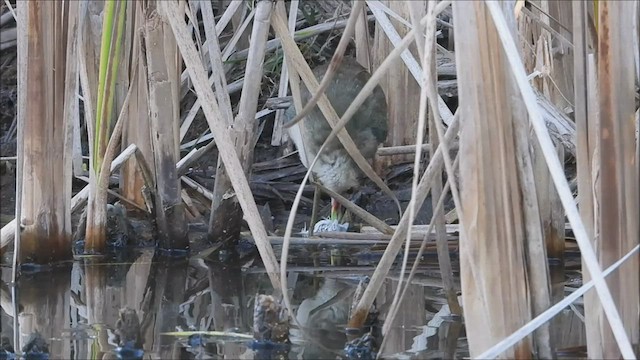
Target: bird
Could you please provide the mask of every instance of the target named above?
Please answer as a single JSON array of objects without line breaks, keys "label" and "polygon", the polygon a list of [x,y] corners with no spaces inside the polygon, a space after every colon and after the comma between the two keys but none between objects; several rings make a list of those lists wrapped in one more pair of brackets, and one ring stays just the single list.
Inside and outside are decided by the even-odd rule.
[{"label": "bird", "polygon": [[[345,128],[364,157],[369,161],[373,159],[379,146],[385,141],[388,133],[388,119],[386,98],[382,89],[378,84],[347,124]],[[315,180],[330,190],[341,194],[358,189],[365,175],[348,153],[338,138],[334,137],[322,152],[312,171]],[[371,77],[370,73],[353,58],[346,56],[338,68],[325,92],[337,115],[341,117]],[[298,150],[302,164],[308,169],[310,164],[333,129],[316,104],[304,119],[289,128],[289,135]],[[312,73],[319,81],[329,68],[329,63],[313,68]],[[300,90],[303,107],[312,98],[307,88],[301,85]],[[332,197],[331,220],[337,220],[340,204]],[[285,121],[290,121],[297,115],[293,104],[285,110]]]}]

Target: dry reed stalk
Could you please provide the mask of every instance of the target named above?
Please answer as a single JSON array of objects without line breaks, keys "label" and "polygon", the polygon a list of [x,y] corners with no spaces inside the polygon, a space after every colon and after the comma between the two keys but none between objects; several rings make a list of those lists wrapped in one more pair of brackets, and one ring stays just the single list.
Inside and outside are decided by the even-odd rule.
[{"label": "dry reed stalk", "polygon": [[146,13],[144,25],[144,37],[146,52],[147,75],[148,79],[149,113],[151,127],[152,151],[156,177],[155,182],[156,186],[155,211],[159,248],[167,250],[187,250],[189,246],[184,210],[180,192],[180,183],[175,164],[179,161],[179,134],[178,123],[180,107],[178,82],[181,63],[175,38],[166,21],[166,15],[155,3],[150,3],[147,9],[142,9]]},{"label": "dry reed stalk", "polygon": [[[16,284],[19,274],[18,268],[20,253],[21,229],[17,224],[16,219],[22,219],[22,201],[24,161],[17,161],[17,155],[15,198],[14,210],[15,208],[15,218],[0,230],[0,240],[8,246],[13,240],[14,248],[14,253],[12,259],[12,270],[11,281]],[[19,22],[16,15],[11,5],[9,7],[17,23],[17,27],[21,33],[28,34],[27,16],[23,7],[24,3],[15,5],[20,8],[21,18]],[[26,63],[17,66],[17,80],[18,84],[27,84],[27,78]],[[20,60],[23,53],[28,55],[28,41],[21,41],[17,46],[17,56]],[[17,105],[18,109],[27,109],[27,96],[17,96]],[[18,120],[16,118],[16,130],[17,140],[24,137],[24,128],[17,126]],[[24,143],[21,141],[17,141],[16,155],[24,154]],[[14,315],[19,311],[14,310],[13,325],[13,329],[19,329],[19,324],[18,317]],[[14,304],[17,304],[17,292],[14,286],[11,292],[11,298]],[[19,335],[15,331],[13,339],[15,344],[19,343]]]},{"label": "dry reed stalk", "polygon": [[209,201],[213,201],[214,197],[213,193],[197,182],[186,176],[182,176],[181,179],[184,183],[193,189],[193,190],[202,195]]},{"label": "dry reed stalk", "polygon": [[[447,190],[443,189],[442,176],[436,176],[432,186],[431,195],[433,215],[429,223],[434,223],[435,227],[438,262],[443,283],[443,287],[449,308],[452,314],[462,316],[462,309],[458,301],[456,288],[453,276],[453,271],[446,236],[447,233],[446,228],[444,208],[441,204],[445,195]],[[435,15],[427,29],[427,34],[431,39],[430,43],[425,40],[425,49],[422,51],[429,51],[432,55],[429,62],[426,54],[422,54],[424,60],[422,64],[423,69],[430,68],[430,72],[426,72],[425,81],[421,87],[427,87],[427,81],[437,82],[437,78],[433,77],[436,73],[436,67],[435,56],[436,52],[435,41]],[[436,127],[436,122],[441,120],[434,116],[433,109],[429,114],[429,137],[431,146],[430,151],[432,154],[440,144]],[[415,27],[417,22],[416,19],[412,19]],[[455,176],[448,178],[455,182]],[[427,6],[432,10],[432,3]],[[426,88],[423,96],[427,95]],[[418,160],[416,153],[416,161]],[[426,97],[424,100],[426,104]]]},{"label": "dry reed stalk", "polygon": [[[423,72],[420,87],[418,128],[417,132],[416,145],[424,143],[425,122],[430,120],[430,130],[435,130],[435,117],[432,110],[427,119],[427,102],[428,92],[431,88],[429,82],[437,82],[431,77],[435,72],[435,62],[432,56],[427,56],[427,50],[431,55],[435,50],[435,17],[433,13],[433,3],[429,3],[427,9],[428,15],[426,37],[423,33],[423,27],[419,20],[413,17],[417,46],[422,62],[422,68],[430,70]],[[395,292],[390,311],[393,315],[386,320],[382,330],[386,340],[390,336],[389,331],[390,327],[402,301],[399,301],[401,291],[405,294],[409,286],[409,282],[403,287],[403,280],[409,255],[412,226],[413,220],[407,224],[407,230],[404,255],[401,267],[401,277]],[[437,202],[436,198],[440,198],[442,194],[442,186],[441,169],[440,176],[434,177],[431,190],[434,210],[430,225],[436,225],[436,241],[441,246],[446,240],[446,230],[444,225],[442,209],[436,208]],[[412,182],[412,198],[408,207],[410,219],[414,219],[416,210],[415,201],[418,180],[420,171],[421,153],[421,147],[417,145],[414,157],[414,172]],[[444,256],[439,257],[439,263],[444,282],[451,282],[451,269],[448,248]],[[439,146],[438,139],[435,131],[430,131],[430,136],[433,144]],[[454,307],[458,314],[462,312],[456,300]],[[414,10],[418,7],[414,4]]]},{"label": "dry reed stalk", "polygon": [[213,93],[206,80],[207,78],[205,70],[190,36],[182,19],[179,15],[175,1],[165,1],[161,3],[165,9],[179,46],[185,63],[197,93],[203,100],[203,110],[208,123],[214,136],[226,168],[229,174],[237,196],[252,233],[268,274],[276,292],[280,292],[280,280],[278,274],[278,266],[273,250],[268,242],[265,228],[261,221],[260,215],[251,192],[249,185],[230,137],[230,132],[222,122],[216,121],[223,117]]},{"label": "dry reed stalk", "polygon": [[[537,328],[550,320],[587,293],[591,289],[596,285],[591,279],[562,300],[551,307],[509,336],[499,342],[486,351],[476,357],[482,359],[491,359],[495,358],[505,350],[509,348],[527,336]],[[640,245],[638,245],[615,263],[603,271],[603,276],[608,276],[614,271],[618,270],[624,263],[635,256],[640,251]]]},{"label": "dry reed stalk", "polygon": [[72,148],[72,167],[74,176],[88,176],[88,172],[84,169],[83,156],[82,144],[81,137],[81,128],[80,119],[79,104],[80,100],[78,94],[79,96],[79,87],[75,90],[74,96],[75,100],[73,105],[75,109],[71,115],[73,120],[72,139],[73,143]]},{"label": "dry reed stalk", "polygon": [[[238,8],[244,3],[241,1],[229,1],[228,5],[226,6],[225,11],[215,26],[216,32],[216,36],[220,36],[231,20],[238,10]],[[181,83],[181,97],[183,97],[187,92],[190,85],[189,76],[187,70],[184,70],[181,75],[180,79]],[[210,43],[209,45],[206,39],[202,46],[201,53],[203,57],[207,56],[210,49]]]},{"label": "dry reed stalk", "polygon": [[[389,121],[389,129],[385,146],[395,146],[411,144],[415,143],[420,105],[419,99],[421,78],[412,79],[406,66],[394,66],[381,83],[382,88],[386,93]],[[372,68],[377,68],[393,48],[394,44],[384,32],[380,26],[382,18],[388,22],[389,26],[393,26],[386,17],[385,13],[379,5],[383,3],[367,1],[368,6],[376,18],[376,24],[372,50],[373,54]],[[411,11],[407,8],[409,2],[388,0],[384,5],[392,11],[408,18]],[[390,165],[395,162],[408,160],[408,155],[399,155],[380,160],[384,164]],[[400,29],[398,37],[404,37],[410,29],[394,20],[393,21]],[[416,51],[416,44],[411,44],[407,53]],[[421,18],[426,14],[424,6],[422,12],[415,15]],[[424,43],[424,37],[415,37],[418,43]]]},{"label": "dry reed stalk", "polygon": [[[247,178],[250,178],[254,147],[258,139],[258,129],[259,123],[255,121],[256,110],[261,87],[265,52],[265,45],[269,34],[270,20],[273,2],[269,0],[264,0],[257,3],[254,19],[250,45],[250,53],[246,65],[244,82],[239,104],[237,117],[232,124],[231,139],[236,145],[236,150]],[[213,198],[208,232],[209,238],[213,241],[236,241],[239,237],[241,226],[242,216],[240,207],[236,198],[231,195],[232,184],[221,161],[219,161],[213,192]],[[231,115],[231,106],[227,95],[226,99],[220,105],[222,109],[226,106],[227,115]],[[222,61],[218,60],[216,66],[221,69]],[[218,76],[224,77],[224,72],[220,72]],[[225,90],[221,88],[217,89],[218,93]]]},{"label": "dry reed stalk", "polygon": [[370,72],[372,71],[372,63],[371,59],[372,55],[371,50],[371,39],[369,35],[369,28],[367,18],[367,13],[366,8],[362,8],[358,16],[355,31],[355,38],[356,60],[366,69]]},{"label": "dry reed stalk", "polygon": [[[285,120],[285,109],[280,109],[276,111],[273,128],[271,142],[271,146],[279,146],[288,140],[288,135],[283,127]],[[288,29],[291,34],[295,33],[295,29],[299,4],[299,0],[292,0],[290,6],[289,10]],[[281,70],[281,74],[279,83],[278,96],[281,97],[287,96],[288,90],[289,80],[288,67],[284,65]],[[285,64],[287,60],[283,59],[283,64]],[[313,215],[312,218],[316,218]]]},{"label": "dry reed stalk", "polygon": [[[153,159],[151,135],[151,125],[149,115],[148,72],[145,62],[137,61],[137,70],[129,65],[127,75],[136,71],[137,76],[131,79],[131,84],[134,89],[129,102],[128,115],[129,121],[124,125],[121,146],[123,150],[131,144],[135,144],[146,159]],[[141,190],[145,182],[139,168],[135,162],[128,162],[121,171],[120,188],[123,196],[139,206],[145,206],[145,201]],[[145,22],[142,2],[132,2],[134,9],[130,9],[133,14],[132,25],[133,29],[138,29]],[[140,45],[140,38],[138,35],[133,42],[132,54],[134,54],[134,58],[144,58],[146,55]],[[150,167],[154,178],[155,178],[155,167]]]},{"label": "dry reed stalk", "polygon": [[19,70],[20,87],[25,87],[19,92],[18,129],[20,147],[18,157],[22,162],[19,167],[21,173],[17,180],[21,180],[19,202],[20,247],[17,253],[21,262],[33,262],[43,264],[70,258],[71,227],[70,208],[72,169],[71,165],[72,133],[71,117],[75,96],[77,70],[75,60],[77,28],[78,4],[67,4],[42,1],[35,1],[26,3],[20,14],[27,27],[20,27],[21,33],[20,37],[26,41],[26,47],[19,47]]},{"label": "dry reed stalk", "polygon": [[[416,236],[422,236],[430,225],[412,225],[412,234]],[[459,233],[460,229],[460,224],[446,224],[445,227],[447,233]],[[378,231],[369,226],[362,226],[360,233],[368,234],[369,233],[374,234]],[[392,225],[391,228],[393,229],[397,229],[397,225]]]},{"label": "dry reed stalk", "polygon": [[[532,145],[534,157],[533,162],[538,212],[541,223],[538,228],[542,230],[540,235],[544,240],[544,244],[535,243],[536,248],[531,250],[527,253],[528,258],[529,272],[541,275],[545,273],[544,286],[534,286],[532,293],[534,297],[534,316],[549,308],[551,304],[561,301],[564,296],[565,277],[564,272],[565,232],[564,213],[560,200],[553,184],[539,145],[535,141]],[[562,334],[562,317],[556,317],[551,324],[551,330],[552,349],[567,347],[559,342]],[[562,163],[564,159],[564,147],[560,143],[556,146],[558,153],[558,157]],[[536,298],[547,299],[546,304],[536,304]],[[546,243],[546,253],[542,246]],[[523,130],[529,135],[528,128]],[[533,252],[533,250],[538,253],[533,256]],[[540,293],[543,289],[545,294]],[[551,284],[551,289],[547,284]],[[536,297],[537,292],[540,296]]]},{"label": "dry reed stalk", "polygon": [[[233,117],[233,113],[225,75],[222,56],[218,39],[219,34],[217,30],[218,27],[216,23],[211,2],[200,0],[201,5],[206,39],[205,44],[212,70],[212,78],[216,96],[222,111],[224,111],[226,116],[226,121],[230,122]],[[231,9],[238,6],[231,3],[225,14]]]},{"label": "dry reed stalk", "polygon": [[[376,156],[388,156],[400,154],[412,154],[416,152],[416,145],[404,145],[402,146],[398,146],[382,147],[378,148]],[[431,150],[431,144],[425,143],[421,146],[423,153],[429,153]]]},{"label": "dry reed stalk", "polygon": [[[418,268],[421,259],[428,246],[427,242],[434,227],[435,223],[430,223],[427,227],[426,231],[423,236],[421,244],[410,272],[406,279],[406,284],[411,284]],[[440,264],[441,253],[446,252],[447,258],[451,249],[451,245],[448,241],[443,242],[436,239],[436,250]],[[383,327],[383,333],[388,333],[384,329],[389,329],[392,325],[400,305],[397,305],[391,309],[385,320]],[[434,207],[434,212],[442,210],[445,198],[450,188],[448,180]],[[452,276],[448,274],[449,280],[445,279],[446,275],[442,274],[442,283],[437,285],[443,287],[446,293],[448,303],[452,303],[449,285],[447,282],[450,281]],[[398,300],[398,304],[403,304],[409,286],[405,286]],[[389,341],[387,335],[383,339],[379,349],[378,356],[382,356],[385,344]],[[454,161],[454,166],[458,166],[459,158],[457,155]],[[457,296],[454,305],[460,310],[460,306],[457,302]],[[457,293],[457,286],[453,284],[454,293]],[[461,315],[462,311],[456,313],[452,311],[453,315]],[[404,277],[403,271],[400,277]]]},{"label": "dry reed stalk", "polygon": [[[368,1],[367,3],[376,16],[379,25],[391,42],[396,48],[400,46],[402,39],[393,25],[386,15],[385,12],[386,7],[380,1]],[[409,50],[405,50],[401,55],[401,57],[413,78],[419,84],[422,77],[422,69],[412,54]],[[452,121],[453,115],[451,111],[445,103],[443,99],[439,96],[438,101],[438,107],[442,115],[442,118],[445,124],[449,125]],[[445,0],[437,5],[438,8],[443,9],[451,2]],[[394,4],[398,2],[391,2]]]},{"label": "dry reed stalk", "polygon": [[[240,49],[246,49],[250,47],[251,39],[248,32],[242,31],[239,30],[242,25],[245,18],[250,7],[248,6],[244,6],[235,12],[231,19],[232,28],[234,33],[241,33],[237,43]],[[255,11],[256,9],[255,5],[252,10]],[[249,27],[249,31],[252,31],[251,27]]]},{"label": "dry reed stalk", "polygon": [[552,102],[539,92],[535,91],[535,93],[539,109],[542,113],[543,118],[548,130],[556,142],[562,143],[566,151],[574,157],[576,154],[576,136],[575,123],[562,111],[555,106]]},{"label": "dry reed stalk", "polygon": [[[0,236],[0,249],[3,253],[7,247],[14,241],[16,223],[14,219],[7,224],[1,229]],[[131,144],[119,155],[112,161],[110,171],[112,173],[120,168],[127,159],[139,151],[135,145]],[[89,187],[87,185],[71,198],[70,206],[70,210],[72,213],[79,209],[87,200],[89,193]]]},{"label": "dry reed stalk", "polygon": [[[511,119],[516,117],[519,108],[513,105],[514,84],[506,70],[507,61],[499,41],[498,30],[491,22],[491,17],[483,2],[453,2],[454,19],[466,19],[454,23],[456,33],[465,35],[456,37],[456,63],[458,67],[461,116],[467,119],[461,127],[460,141],[462,204],[459,220],[463,227],[460,239],[460,268],[464,314],[471,356],[476,356],[530,320],[531,308],[528,291],[529,285],[526,272],[525,247],[526,235],[522,191],[527,191],[519,181],[514,126]],[[524,340],[500,355],[505,358],[529,358],[532,352],[530,338]],[[512,31],[507,27],[501,31]]]},{"label": "dry reed stalk", "polygon": [[0,29],[0,50],[5,51],[3,50],[9,49],[17,45],[17,28],[11,28],[7,29]]},{"label": "dry reed stalk", "polygon": [[[405,212],[397,225],[397,229],[389,243],[368,285],[350,318],[348,326],[354,328],[361,328],[366,319],[370,308],[403,243],[408,226],[414,219],[410,218],[409,213]],[[414,199],[416,208],[420,208],[427,196],[434,178],[443,165],[442,147],[438,146],[433,155],[425,171],[422,176],[415,192],[416,195]],[[447,130],[446,137],[446,141],[451,141],[457,134],[459,123],[458,116],[454,116],[454,119]]]},{"label": "dry reed stalk", "polygon": [[176,165],[178,173],[180,176],[184,175],[187,171],[190,165],[194,162],[198,160],[204,155],[210,151],[215,146],[215,142],[211,141],[206,145],[199,148],[195,148],[182,158],[178,162]]},{"label": "dry reed stalk", "polygon": [[[625,29],[633,28],[633,2],[603,2],[599,5],[598,22],[598,88],[600,124],[598,136],[599,157],[594,158],[600,165],[599,181],[596,185],[595,191],[600,210],[596,219],[599,223],[595,241],[596,253],[603,268],[619,259],[640,241],[638,187],[639,175],[635,164],[638,160],[635,156],[634,92],[633,35]],[[637,343],[640,336],[637,314],[640,298],[636,287],[630,284],[638,284],[640,271],[637,257],[606,280],[620,314],[627,335],[632,343]],[[589,356],[607,358],[626,356],[616,343],[614,336],[604,318],[601,306],[596,302],[587,301],[585,305],[594,312],[586,312],[586,316],[593,316],[598,320],[587,323]],[[588,325],[597,325],[595,329]]]},{"label": "dry reed stalk", "polygon": [[[342,30],[346,25],[348,20],[337,20],[318,24],[296,31],[293,35],[293,37],[296,41],[300,41],[306,39],[316,36],[324,32]],[[266,52],[269,53],[281,48],[281,43],[279,38],[275,38],[268,41],[266,45]],[[248,54],[248,48],[234,53],[231,59],[237,61],[246,59]],[[370,21],[374,18],[370,16],[366,19]]]},{"label": "dry reed stalk", "polygon": [[[538,165],[545,165],[542,158],[531,159],[538,148],[530,143],[530,132],[525,110],[522,106],[516,106],[513,111],[517,114],[514,119],[523,119],[514,123],[515,141],[517,149],[516,155],[518,168],[518,174],[521,180],[523,217],[526,241],[525,246],[526,271],[529,284],[532,309],[532,315],[536,316],[551,306],[550,279],[547,252],[545,246],[545,240],[550,241],[546,231],[552,225],[551,220],[558,220],[554,218],[546,219],[553,214],[561,213],[559,231],[564,232],[564,216],[560,202],[554,204],[559,208],[553,208],[554,212],[547,213],[543,211],[552,207],[547,200],[556,189],[550,188],[549,181],[543,181],[548,172],[546,167],[534,167]],[[534,345],[537,356],[544,358],[553,358],[553,348],[549,324],[544,324],[534,332]],[[564,237],[562,243],[553,245],[560,246],[564,249]],[[564,284],[564,279],[562,279],[562,287]]]},{"label": "dry reed stalk", "polygon": [[[552,185],[550,185],[548,170],[537,143],[531,144],[529,138],[530,133],[528,122],[519,120],[515,124],[518,153],[518,170],[526,191],[522,191],[526,238],[526,255],[527,272],[531,285],[532,314],[536,316],[551,306],[550,274],[545,246],[545,240],[559,251],[561,259],[564,252],[564,237],[559,237],[558,233],[564,234],[564,215],[561,204]],[[534,43],[537,48],[535,56],[526,56],[532,53],[526,50],[526,46],[531,44],[525,43],[525,48],[522,52],[525,64],[530,61],[535,62],[536,72],[542,74],[541,79],[536,79],[532,82],[538,85],[546,96],[538,93],[538,105],[549,113],[554,114],[556,119],[564,119],[564,115],[546,98],[558,93],[552,76],[561,72],[554,69],[552,60],[551,35],[543,29]],[[534,339],[535,352],[539,357],[548,358],[553,357],[556,338],[550,334],[551,330],[548,323],[535,330]],[[558,296],[563,296],[564,279],[562,270],[553,272],[562,278],[558,278]],[[540,20],[536,16],[533,20],[544,28],[556,34],[548,24],[547,18]],[[553,127],[558,132],[568,129],[573,130],[572,123],[567,117],[566,123],[571,126],[557,126]],[[521,107],[516,110],[519,114],[513,118],[526,119],[525,109]],[[562,318],[556,318],[553,323],[558,327]],[[558,214],[560,218],[559,228],[551,228],[557,224]],[[523,13],[533,16],[527,9],[523,8]],[[548,2],[543,1],[542,8],[546,7]],[[565,264],[554,267],[561,269]],[[557,256],[558,252],[554,252],[553,257]],[[564,138],[558,134],[557,138]],[[557,200],[552,203],[551,198]],[[527,37],[533,41],[533,37]]]},{"label": "dry reed stalk", "polygon": [[[251,22],[255,14],[255,8],[247,17],[240,28],[236,31],[231,39],[225,47],[222,53],[222,62],[227,61],[235,49],[236,44],[242,34]],[[183,140],[192,123],[201,107],[200,99],[196,99],[180,127],[180,139]],[[224,67],[213,68],[212,76],[209,79],[209,84],[214,85],[215,76],[219,76],[222,77],[225,72]],[[217,61],[212,63],[212,67],[218,65]],[[244,82],[244,78],[243,80],[238,89],[241,89]],[[208,48],[214,46],[215,48],[215,44],[208,44]],[[228,121],[230,123],[233,121],[231,116]],[[227,112],[226,108],[223,108],[223,111]],[[229,92],[231,89],[227,88]]]},{"label": "dry reed stalk", "polygon": [[542,9],[546,11],[549,15],[546,19],[550,29],[549,30],[556,40],[551,59],[552,62],[549,77],[554,89],[550,100],[560,108],[572,107],[575,102],[573,96],[574,92],[573,85],[573,45],[564,39],[571,38],[571,33],[568,29],[572,27],[572,7],[574,3],[570,1],[549,1],[547,0],[542,3]]},{"label": "dry reed stalk", "polygon": [[[585,189],[583,195],[578,194],[580,201],[587,200],[585,212],[580,214],[585,216],[585,229],[590,237],[591,245],[595,247],[595,234],[599,233],[599,224],[597,220],[600,209],[597,193],[597,184],[599,180],[600,165],[597,160],[599,152],[598,134],[600,126],[597,73],[596,54],[588,51],[585,55],[586,63],[586,71],[583,76],[587,84],[585,89],[586,95],[586,113],[583,121],[583,136],[588,138],[587,147],[583,148],[583,152],[580,156],[583,161],[588,161],[588,166],[579,181],[578,190],[580,191],[580,182],[588,184],[589,188]],[[585,327],[590,330],[585,331],[586,339],[596,335],[589,335],[589,331],[599,332],[599,318],[595,316],[585,316]],[[584,295],[584,303],[588,305],[586,309],[593,314],[595,310],[591,304],[598,304],[598,293],[590,292]],[[602,353],[602,345],[594,342],[592,353]],[[593,278],[590,273],[583,271],[583,280],[587,281]],[[587,262],[582,258],[582,269],[587,268]]]},{"label": "dry reed stalk", "polygon": [[325,187],[320,184],[316,185],[330,196],[341,204],[354,215],[358,217],[371,226],[382,233],[390,235],[395,231],[387,224],[383,221],[377,218],[341,195]]},{"label": "dry reed stalk", "polygon": [[[581,2],[573,5],[573,39],[575,48],[574,59],[574,87],[576,134],[576,153],[578,192],[578,199],[580,215],[585,225],[586,231],[590,239],[593,239],[594,229],[594,207],[593,186],[591,168],[595,146],[591,133],[596,114],[589,111],[588,79],[587,62],[588,47],[586,22],[587,18],[586,3]],[[589,329],[591,338],[597,337],[598,329],[596,319],[592,316],[586,316],[586,324]],[[597,295],[593,293],[585,295],[584,303],[593,303],[597,301]],[[594,344],[590,347],[597,353],[601,353],[601,345]],[[583,272],[584,283],[590,280],[588,272]],[[587,306],[584,310],[591,312],[591,308]]]},{"label": "dry reed stalk", "polygon": [[529,84],[522,64],[519,58],[514,40],[509,31],[506,20],[498,4],[494,1],[486,1],[485,3],[492,17],[513,74],[529,114],[538,140],[540,144],[555,185],[575,234],[585,265],[593,277],[598,295],[623,356],[628,357],[633,357],[633,351],[619,314],[603,276],[602,270],[599,264],[593,248],[589,242],[585,228],[578,213],[577,208],[559,162],[555,153],[555,149],[536,105],[535,96]]},{"label": "dry reed stalk", "polygon": [[[234,15],[234,19],[238,19],[240,20],[244,19],[240,25],[234,25],[233,35],[227,43],[224,48],[222,52],[223,59],[227,59],[231,57],[234,53],[237,54],[237,49],[239,46],[239,44],[242,40],[247,38],[246,31],[252,23],[256,14],[256,9],[255,6],[249,14],[244,11],[241,13],[241,17],[239,12]],[[245,56],[248,56],[249,50],[248,48],[249,44],[244,47]]]},{"label": "dry reed stalk", "polygon": [[[2,228],[0,238],[0,250],[4,251],[14,241],[15,231],[15,218]],[[71,212],[73,212],[79,208],[87,199],[88,193],[88,187],[85,187],[74,196],[71,200]]]}]

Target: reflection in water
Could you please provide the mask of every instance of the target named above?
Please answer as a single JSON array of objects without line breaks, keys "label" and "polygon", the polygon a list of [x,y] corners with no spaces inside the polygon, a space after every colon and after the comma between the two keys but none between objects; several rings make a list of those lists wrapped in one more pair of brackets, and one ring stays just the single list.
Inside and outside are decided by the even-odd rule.
[{"label": "reflection in water", "polygon": [[[18,284],[20,343],[17,348],[22,349],[32,334],[39,332],[52,358],[85,359],[111,359],[141,357],[148,359],[255,359],[264,354],[252,348],[253,314],[256,296],[273,292],[268,277],[259,268],[241,269],[239,261],[213,262],[200,258],[182,259],[159,257],[150,249],[107,260],[87,258],[75,261],[71,267],[56,268],[51,271],[22,276]],[[300,262],[292,261],[303,272],[290,272],[289,280],[296,317],[303,329],[291,324],[289,333],[293,348],[282,358],[301,359],[333,359],[342,354],[347,339],[345,328],[358,284],[367,275],[371,273],[371,268],[357,265],[331,267],[331,250],[318,247],[314,252],[313,262],[306,254]],[[425,263],[424,270],[416,278],[390,331],[384,353],[386,358],[450,358],[468,355],[465,341],[458,341],[458,336],[465,336],[461,323],[438,313],[446,303],[437,274],[430,275],[437,264]],[[7,285],[2,285],[2,327],[3,349],[13,346],[13,308]],[[391,274],[376,301],[380,325],[384,320],[386,310],[392,300],[398,277],[397,272]],[[302,255],[308,248],[293,249]],[[9,281],[7,272],[3,272],[3,282]]]},{"label": "reflection in water", "polygon": [[[26,286],[20,286],[17,292],[19,303],[17,307],[12,304],[10,290],[7,284],[11,271],[2,271],[3,283],[1,287],[2,293],[2,354],[11,359],[12,351],[19,349],[34,358],[43,357],[49,354],[58,354],[58,357],[70,357],[71,349],[69,342],[61,339],[61,330],[69,329],[69,314],[70,308],[69,301],[70,267],[58,268],[53,272],[30,274],[23,274],[22,278]],[[13,341],[15,337],[13,325],[13,315],[16,308],[18,309],[18,320],[19,326],[16,346]]]},{"label": "reflection in water", "polygon": [[333,298],[338,298],[340,293],[349,289],[347,285],[333,278],[326,278],[315,294],[311,294],[303,300],[298,308],[296,317],[303,330],[295,329],[291,331],[293,343],[299,345],[301,349],[300,354],[310,359],[317,358],[330,358],[332,353],[338,353],[343,348],[346,338],[344,327],[348,320],[350,301],[343,299],[339,299],[332,304],[328,304]]}]

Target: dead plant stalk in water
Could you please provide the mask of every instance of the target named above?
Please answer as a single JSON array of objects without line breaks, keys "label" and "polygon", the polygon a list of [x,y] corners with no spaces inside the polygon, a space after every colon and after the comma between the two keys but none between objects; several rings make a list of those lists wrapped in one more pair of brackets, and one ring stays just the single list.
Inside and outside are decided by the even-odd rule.
[{"label": "dead plant stalk in water", "polygon": [[207,81],[207,74],[183,18],[178,10],[177,3],[173,0],[169,0],[159,3],[164,7],[178,44],[183,59],[192,81],[198,97],[202,98],[202,107],[208,124],[213,134],[224,164],[232,180],[232,184],[252,233],[272,284],[276,292],[280,292],[280,280],[278,274],[278,263],[272,248],[268,240],[266,232],[246,177],[243,170],[229,132],[224,123],[216,120],[225,117],[221,112],[212,90]]},{"label": "dead plant stalk in water", "polygon": [[571,224],[587,269],[592,277],[606,316],[610,323],[613,333],[624,358],[631,358],[635,356],[618,311],[617,310],[610,291],[604,279],[603,273],[582,221],[579,214],[570,189],[566,180],[547,129],[541,117],[536,103],[535,96],[528,82],[524,67],[520,60],[514,40],[510,33],[505,19],[497,2],[491,1],[485,1],[494,22],[500,39],[518,87],[524,99],[537,138],[540,144],[554,183],[559,194],[568,218]]}]

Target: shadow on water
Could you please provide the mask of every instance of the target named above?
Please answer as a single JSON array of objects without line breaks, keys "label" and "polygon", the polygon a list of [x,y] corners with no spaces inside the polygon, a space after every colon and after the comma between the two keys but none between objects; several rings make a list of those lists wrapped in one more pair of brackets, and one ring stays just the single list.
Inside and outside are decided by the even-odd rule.
[{"label": "shadow on water", "polygon": [[[33,334],[39,334],[40,348],[48,352],[50,358],[91,359],[143,358],[150,359],[250,359],[264,358],[260,351],[252,347],[254,302],[258,294],[271,294],[272,288],[264,270],[250,261],[244,265],[240,260],[210,261],[201,258],[181,259],[157,257],[152,250],[142,250],[111,260],[86,258],[74,261],[71,265],[37,273],[22,275],[18,284],[19,350],[33,342]],[[290,338],[293,344],[287,356],[292,359],[335,359],[342,351],[347,340],[345,328],[356,290],[372,271],[377,255],[367,251],[366,255],[348,248],[293,247],[289,280],[298,321],[305,329],[306,336],[291,323]],[[390,332],[384,352],[386,358],[447,358],[469,356],[462,324],[449,316],[438,273],[436,259],[427,258],[414,282]],[[2,344],[13,345],[13,307],[9,286],[10,271],[3,271],[2,298]],[[377,323],[381,327],[398,281],[398,271],[390,275],[376,301]]]}]

